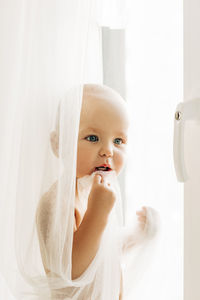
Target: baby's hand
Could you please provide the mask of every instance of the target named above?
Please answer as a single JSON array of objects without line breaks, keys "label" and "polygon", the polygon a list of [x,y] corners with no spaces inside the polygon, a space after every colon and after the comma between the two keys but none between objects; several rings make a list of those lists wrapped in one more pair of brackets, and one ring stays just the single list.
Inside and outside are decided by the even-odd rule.
[{"label": "baby's hand", "polygon": [[136,215],[138,215],[138,222],[137,226],[133,227],[131,226],[127,226],[122,230],[123,251],[129,250],[130,249],[137,244],[139,244],[143,242],[144,241],[150,240],[157,236],[157,234],[160,228],[161,223],[160,221],[160,217],[157,211],[154,209],[150,207],[142,207],[142,210],[136,212]]},{"label": "baby's hand", "polygon": [[88,213],[93,215],[97,219],[105,221],[107,218],[114,205],[116,198],[116,194],[111,184],[112,183],[107,182],[103,175],[95,174],[92,185],[91,191],[88,198],[88,204],[87,211]]},{"label": "baby's hand", "polygon": [[161,222],[159,214],[156,210],[151,207],[147,207],[143,206],[141,211],[137,211],[136,213],[138,216],[139,226],[139,230],[143,238],[151,239],[155,237],[160,229],[161,225]]}]

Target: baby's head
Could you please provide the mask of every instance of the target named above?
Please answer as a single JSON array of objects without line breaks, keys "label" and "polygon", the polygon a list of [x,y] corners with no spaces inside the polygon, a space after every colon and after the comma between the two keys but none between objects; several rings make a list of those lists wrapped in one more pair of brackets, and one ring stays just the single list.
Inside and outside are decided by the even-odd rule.
[{"label": "baby's head", "polygon": [[[117,175],[120,173],[125,163],[126,155],[127,137],[129,124],[128,111],[126,105],[126,103],[117,92],[107,86],[94,84],[84,84],[83,96],[78,138],[77,163],[76,177],[80,178],[87,175],[91,175],[96,169],[96,168],[105,164],[115,171]],[[51,133],[51,143],[54,154],[58,157],[58,135],[55,131]]]}]

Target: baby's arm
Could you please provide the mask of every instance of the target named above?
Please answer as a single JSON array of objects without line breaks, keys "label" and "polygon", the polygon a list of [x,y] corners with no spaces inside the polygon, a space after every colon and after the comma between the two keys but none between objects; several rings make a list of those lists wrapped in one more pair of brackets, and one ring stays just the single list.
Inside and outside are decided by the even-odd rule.
[{"label": "baby's arm", "polygon": [[86,212],[80,225],[74,233],[73,241],[72,256],[72,280],[78,278],[87,268],[92,261],[96,254],[100,244],[101,238],[107,223],[106,219],[102,220],[98,219],[92,212],[86,211]]},{"label": "baby's arm", "polygon": [[72,255],[72,279],[79,277],[87,268],[91,262],[94,258],[98,250],[100,243],[102,235],[106,227],[108,219],[109,214],[114,204],[115,198],[114,192],[110,186],[105,182],[103,177],[95,175],[94,178],[93,183],[90,194],[88,200],[88,206],[84,217],[81,224],[78,229],[74,234],[73,246]]}]

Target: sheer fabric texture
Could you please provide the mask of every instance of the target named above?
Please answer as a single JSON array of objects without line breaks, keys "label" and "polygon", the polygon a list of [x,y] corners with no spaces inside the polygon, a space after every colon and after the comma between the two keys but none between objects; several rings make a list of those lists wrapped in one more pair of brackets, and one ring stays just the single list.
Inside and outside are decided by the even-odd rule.
[{"label": "sheer fabric texture", "polygon": [[[0,18],[2,25],[0,30],[3,41],[0,54],[1,99],[0,108],[1,151],[0,156],[1,199],[0,204],[0,273],[7,286],[6,300],[23,299],[39,300],[52,299],[96,300],[104,299],[115,300],[119,299],[121,274],[123,274],[123,292],[125,296],[132,288],[138,274],[144,272],[146,267],[145,261],[150,262],[155,249],[159,224],[158,215],[149,207],[146,229],[142,233],[135,223],[126,228],[122,227],[122,210],[120,190],[115,172],[108,174],[117,191],[117,200],[111,214],[98,251],[90,265],[79,278],[72,280],[71,274],[72,266],[71,259],[74,228],[74,210],[75,206],[77,141],[82,101],[83,83],[87,81],[87,69],[90,69],[90,77],[101,83],[101,72],[86,60],[91,29],[98,27],[94,17],[95,1],[73,1],[63,0],[21,1],[1,1]],[[92,175],[81,178],[78,182],[78,191],[84,211],[87,206],[87,198],[91,187]],[[59,158],[54,155],[51,147],[50,138],[51,132],[59,127]],[[100,37],[97,29],[97,41]]]}]

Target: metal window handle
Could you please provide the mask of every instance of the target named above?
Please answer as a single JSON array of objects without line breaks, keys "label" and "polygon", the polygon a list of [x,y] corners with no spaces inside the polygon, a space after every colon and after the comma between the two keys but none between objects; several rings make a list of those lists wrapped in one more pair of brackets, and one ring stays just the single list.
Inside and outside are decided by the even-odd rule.
[{"label": "metal window handle", "polygon": [[187,171],[185,166],[184,151],[184,130],[186,121],[192,120],[196,121],[194,120],[200,121],[200,99],[194,99],[186,102],[182,102],[177,105],[175,114],[174,123],[174,140],[173,149],[174,159],[174,163],[177,179],[178,181],[183,182],[187,181],[189,177],[188,176]]}]

